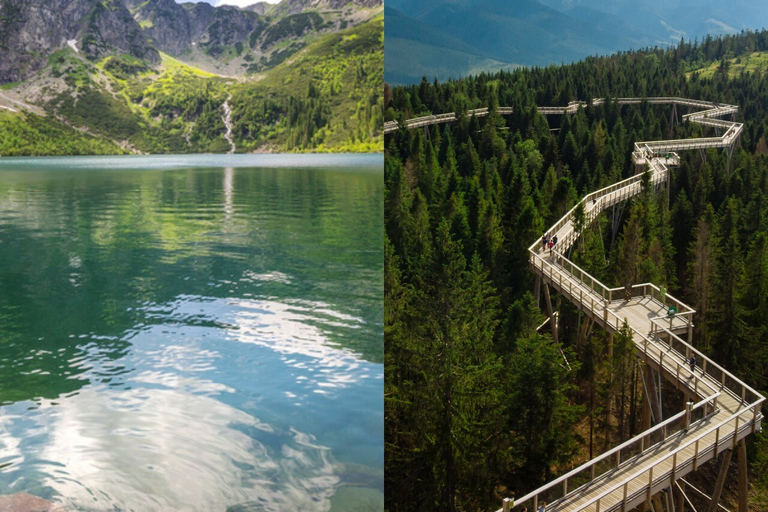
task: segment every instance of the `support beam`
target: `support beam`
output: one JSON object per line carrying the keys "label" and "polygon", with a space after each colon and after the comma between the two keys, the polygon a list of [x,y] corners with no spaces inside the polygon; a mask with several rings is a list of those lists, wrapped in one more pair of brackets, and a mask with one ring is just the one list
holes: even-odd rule
{"label": "support beam", "polygon": [[534,290],[534,297],[536,306],[538,307],[540,303],[541,289],[542,280],[541,275],[537,273],[536,278]]}
{"label": "support beam", "polygon": [[745,439],[742,438],[739,443],[738,454],[738,496],[739,512],[748,512],[748,486],[747,463],[747,457]]}
{"label": "support beam", "polygon": [[[649,368],[646,364],[643,368],[638,358],[638,366],[641,366],[640,370],[640,374],[642,382],[645,400],[643,401],[641,423],[641,431],[645,431],[650,428],[652,419],[652,411],[651,400],[648,387],[646,383],[646,376]],[[650,442],[650,436],[645,436],[641,442],[641,449],[644,449],[648,447]]]}
{"label": "support beam", "polygon": [[549,285],[545,283],[544,288],[545,301],[547,306],[549,316],[551,320],[551,325],[554,343],[559,344],[558,337],[558,326],[555,317],[551,299]]}
{"label": "support beam", "polygon": [[682,489],[679,482],[686,483],[685,481],[681,479],[680,481],[676,482],[677,487],[684,499],[686,501],[692,512],[697,512],[695,508],[688,497],[687,497]]}
{"label": "support beam", "polygon": [[675,508],[674,512],[685,512],[685,497],[682,490],[677,483],[673,488],[674,493],[675,497]]}
{"label": "support beam", "polygon": [[733,451],[730,447],[724,453],[719,472],[708,510],[708,512],[717,512],[720,498],[724,485],[730,464]]}
{"label": "support beam", "polygon": [[651,407],[652,415],[652,419],[654,423],[660,423],[662,420],[661,410],[659,400],[659,391],[657,387],[655,372],[650,365],[646,364],[644,368],[645,372],[644,378],[644,382],[647,386],[647,393],[646,397],[649,398],[649,406]]}

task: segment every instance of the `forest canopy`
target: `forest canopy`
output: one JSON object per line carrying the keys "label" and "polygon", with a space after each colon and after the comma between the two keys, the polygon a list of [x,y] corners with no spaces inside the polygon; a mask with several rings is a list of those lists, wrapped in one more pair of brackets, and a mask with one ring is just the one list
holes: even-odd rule
{"label": "forest canopy", "polygon": [[[527,249],[583,195],[635,174],[630,154],[636,141],[723,135],[683,121],[681,109],[652,105],[619,106],[612,98],[674,96],[738,105],[744,131],[734,153],[713,149],[681,153],[681,165],[672,171],[669,190],[641,195],[586,227],[570,258],[608,286],[647,282],[662,285],[696,310],[694,345],[758,390],[768,389],[768,80],[768,31],[681,42],[671,49],[651,49],[589,59],[570,65],[477,75],[443,83],[424,79],[417,85],[384,89],[385,121],[456,111],[459,121],[411,130],[400,128],[385,139],[385,212],[386,234],[385,291],[385,420],[387,509],[392,510],[489,510],[497,508],[503,496],[519,496],[639,432],[641,392],[631,343],[615,341],[609,358],[606,332],[585,329],[584,316],[566,301],[559,300],[559,343],[539,327],[545,319],[533,297],[534,275],[528,268]],[[751,436],[749,449],[758,503],[766,503],[768,450],[761,436]],[[577,99],[588,105],[568,116],[542,116],[536,106],[564,106]],[[461,116],[469,109],[489,107],[487,117]],[[495,109],[512,106],[513,115],[500,116]],[[603,105],[592,105],[592,98],[605,98]]]}

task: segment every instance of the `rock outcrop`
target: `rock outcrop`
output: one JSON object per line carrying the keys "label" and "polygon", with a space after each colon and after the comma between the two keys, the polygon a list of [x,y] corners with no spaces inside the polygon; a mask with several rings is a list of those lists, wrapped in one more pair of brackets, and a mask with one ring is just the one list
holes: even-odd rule
{"label": "rock outcrop", "polygon": [[[304,46],[304,35],[313,32],[327,32],[346,27],[348,20],[359,24],[360,17],[350,16],[351,10],[382,6],[382,0],[285,0],[276,5],[258,2],[244,9],[230,6],[215,7],[205,2],[178,3],[174,0],[0,0],[0,83],[23,81],[47,64],[50,54],[68,45],[90,59],[97,60],[109,55],[129,55],[151,63],[160,62],[159,50],[177,56],[206,54],[205,58],[225,62],[235,54],[243,59],[233,65],[245,68],[252,62],[261,59],[258,69],[278,63]],[[285,40],[296,41],[277,52],[274,48]]]}
{"label": "rock outcrop", "polygon": [[128,54],[153,62],[159,61],[159,55],[142,34],[141,28],[121,1],[117,0],[0,0],[0,83],[19,81],[28,77],[45,65],[49,54],[66,46],[68,41],[74,40],[76,45],[86,56],[97,58],[108,53]]}
{"label": "rock outcrop", "polygon": [[245,44],[253,30],[264,24],[260,14],[252,10],[244,10],[229,6],[213,7],[206,2],[177,4],[174,0],[148,0],[133,10],[134,17],[144,28],[144,32],[149,39],[159,50],[175,55],[179,55],[188,50],[194,45],[200,44],[204,46],[233,45],[239,42]]}

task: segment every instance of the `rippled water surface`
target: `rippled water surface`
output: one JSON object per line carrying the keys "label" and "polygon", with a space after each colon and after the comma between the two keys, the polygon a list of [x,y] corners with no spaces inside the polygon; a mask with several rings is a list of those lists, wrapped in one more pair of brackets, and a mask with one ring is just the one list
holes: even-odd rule
{"label": "rippled water surface", "polygon": [[66,510],[313,511],[383,510],[383,212],[382,156],[253,155],[147,157],[0,159],[0,494],[27,492],[62,504]]}

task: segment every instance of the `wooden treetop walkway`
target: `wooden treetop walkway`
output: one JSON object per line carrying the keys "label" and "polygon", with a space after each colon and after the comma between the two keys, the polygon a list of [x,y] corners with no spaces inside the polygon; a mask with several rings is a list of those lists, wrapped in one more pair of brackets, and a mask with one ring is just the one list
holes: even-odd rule
{"label": "wooden treetop walkway", "polygon": [[[529,247],[529,263],[534,272],[608,332],[619,331],[626,321],[639,357],[692,399],[688,407],[644,432],[519,499],[505,499],[499,512],[527,507],[534,511],[541,501],[547,501],[547,512],[603,511],[630,510],[719,454],[761,427],[763,396],[693,347],[691,343],[694,310],[650,283],[632,285],[631,300],[625,298],[625,288],[609,288],[563,256],[581,234],[574,229],[573,216],[578,204],[547,231],[550,236],[557,235],[558,243],[552,251],[544,250],[540,239]],[[657,98],[619,98],[612,100],[619,104],[668,104],[701,110],[684,115],[684,120],[725,131],[723,135],[715,137],[636,143],[632,158],[636,165],[649,167],[648,185],[657,188],[667,181],[668,167],[680,164],[676,151],[711,148],[727,148],[730,154],[743,128],[742,124],[720,118],[737,113],[738,106],[674,97]],[[581,200],[588,225],[600,212],[640,194],[644,177],[640,174],[587,195]],[[457,120],[455,112],[407,120],[405,128],[409,129]],[[567,107],[539,107],[538,112],[548,115],[570,114],[585,106],[584,102],[571,102]],[[397,130],[399,125],[394,121],[385,124],[385,134]],[[486,116],[489,109],[475,109],[466,115]],[[698,365],[692,373],[688,364],[691,355],[696,357]],[[496,112],[506,115],[513,111],[508,107],[499,107]],[[675,317],[667,316],[667,306],[676,306]],[[591,105],[603,104],[605,99],[595,98]]]}
{"label": "wooden treetop walkway", "polygon": [[[693,309],[649,283],[632,286],[632,300],[624,300],[625,288],[610,289],[582,270],[563,255],[579,236],[573,225],[573,208],[549,230],[550,235],[557,234],[559,248],[549,255],[537,240],[529,249],[530,266],[543,280],[610,332],[618,331],[625,323],[629,326],[637,352],[644,361],[663,375],[696,403],[689,411],[683,411],[550,483],[517,500],[505,500],[502,510],[524,505],[536,507],[540,499],[547,499],[547,512],[628,510],[638,505],[717,455],[760,427],[762,396],[691,345]],[[720,137],[636,143],[633,155],[636,164],[648,166],[650,187],[658,187],[667,180],[668,167],[680,163],[675,151],[690,149],[733,147],[743,128],[742,124],[716,118],[736,112],[735,106],[675,98],[645,99],[649,103],[670,103],[707,109],[684,116],[688,121],[722,129],[726,132]],[[642,189],[642,174],[587,195],[582,201],[588,224],[603,210],[639,194]],[[687,361],[694,354],[699,365],[692,373]],[[666,316],[666,307],[674,305],[678,312],[672,317]],[[635,99],[619,99],[618,103],[639,101]]]}

